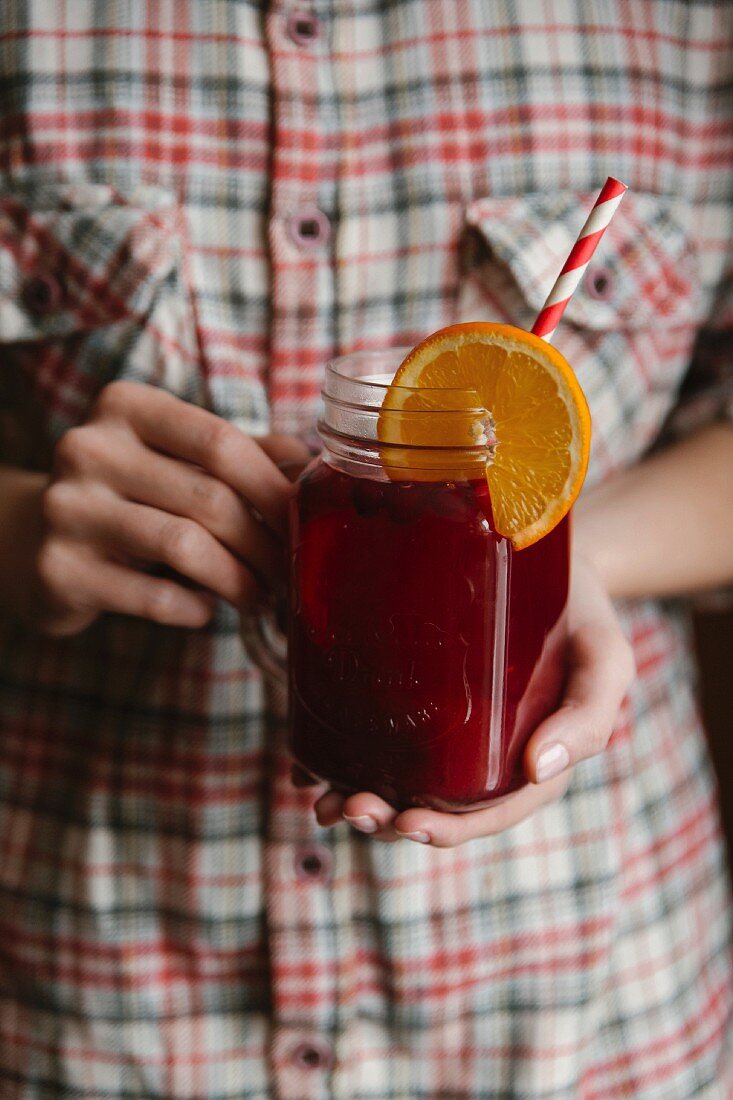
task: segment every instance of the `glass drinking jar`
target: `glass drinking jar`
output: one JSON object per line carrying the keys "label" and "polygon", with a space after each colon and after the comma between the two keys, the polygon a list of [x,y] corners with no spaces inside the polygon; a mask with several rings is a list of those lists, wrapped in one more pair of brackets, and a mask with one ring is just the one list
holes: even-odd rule
{"label": "glass drinking jar", "polygon": [[[387,388],[407,348],[343,356],[328,363],[319,433],[325,449],[298,478],[290,516],[290,570],[287,663],[270,618],[251,625],[246,638],[256,660],[280,674],[288,664],[290,743],[295,760],[307,771],[341,792],[374,791],[398,808],[421,804],[454,812],[490,802],[525,784],[521,756],[532,731],[558,704],[564,677],[565,614],[568,586],[569,526],[567,518],[535,545],[517,552],[494,528],[485,469],[491,446],[488,412],[476,405],[475,395],[449,390],[404,390],[397,410],[382,409]],[[466,439],[462,447],[408,446],[397,442],[408,418],[410,439],[432,441],[435,416],[453,423],[452,438]]]}

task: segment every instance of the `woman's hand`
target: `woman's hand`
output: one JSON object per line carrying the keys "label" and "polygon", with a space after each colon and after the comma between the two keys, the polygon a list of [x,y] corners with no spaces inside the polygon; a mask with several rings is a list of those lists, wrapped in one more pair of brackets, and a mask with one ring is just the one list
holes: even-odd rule
{"label": "woman's hand", "polygon": [[[148,385],[119,381],[104,388],[85,424],[64,434],[56,448],[53,472],[36,494],[39,517],[36,545],[26,547],[21,588],[25,582],[24,619],[44,632],[56,636],[77,634],[104,611],[120,612],[190,629],[204,625],[211,615],[215,595],[241,610],[257,601],[261,585],[275,580],[282,569],[289,483],[275,463],[282,458],[301,457],[304,447],[284,437],[254,440],[213,414]],[[164,577],[150,571],[163,565]]]}
{"label": "woman's hand", "polygon": [[[620,706],[635,673],[631,649],[623,634],[613,607],[593,567],[581,557],[573,560],[572,583],[568,609],[569,631],[568,652],[569,672],[564,696],[559,709],[542,722],[530,739],[524,755],[524,767],[529,784],[490,807],[462,813],[445,813],[415,807],[400,813],[373,793],[357,793],[346,798],[334,791],[324,792],[314,807],[321,826],[332,826],[342,819],[378,840],[393,841],[402,837],[438,847],[453,847],[475,838],[494,835],[518,823],[545,804],[559,798],[567,790],[573,765],[604,750],[617,720]],[[296,782],[306,782],[306,776],[294,775]]]}

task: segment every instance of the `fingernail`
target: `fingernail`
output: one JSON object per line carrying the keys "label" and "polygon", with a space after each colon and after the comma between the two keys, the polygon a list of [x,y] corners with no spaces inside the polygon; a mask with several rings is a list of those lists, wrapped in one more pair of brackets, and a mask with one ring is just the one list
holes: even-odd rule
{"label": "fingernail", "polygon": [[541,783],[554,777],[566,769],[570,762],[569,752],[563,744],[557,743],[543,750],[538,759],[536,768],[537,782]]}
{"label": "fingernail", "polygon": [[399,836],[422,844],[428,844],[432,841],[430,835],[422,831],[408,832],[407,833],[396,830]]}
{"label": "fingernail", "polygon": [[354,828],[364,833],[375,833],[379,827],[378,822],[371,815],[364,815],[352,817],[344,814],[342,818]]}

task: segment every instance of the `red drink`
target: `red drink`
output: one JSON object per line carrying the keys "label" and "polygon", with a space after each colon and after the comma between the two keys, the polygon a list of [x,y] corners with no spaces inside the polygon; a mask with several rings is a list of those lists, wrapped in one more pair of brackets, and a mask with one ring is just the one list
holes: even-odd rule
{"label": "red drink", "polygon": [[408,348],[346,355],[327,364],[320,435],[326,450],[301,474],[291,509],[291,573],[288,654],[273,614],[243,621],[245,642],[254,659],[271,675],[289,680],[291,748],[302,767],[342,792],[373,791],[399,808],[420,804],[456,811],[494,800],[525,784],[521,758],[533,729],[558,705],[563,687],[569,531],[567,518],[536,543],[519,551],[495,532],[486,473],[494,444],[491,419],[474,389],[396,386],[392,379]]}
{"label": "red drink", "polygon": [[494,532],[486,477],[453,481],[379,480],[342,471],[320,460],[302,476],[291,515],[293,562],[289,650],[292,749],[297,760],[308,770],[341,791],[373,791],[398,807],[423,804],[445,809],[463,809],[504,795],[525,783],[520,759],[530,733],[558,703],[563,681],[564,610],[568,586],[568,520],[534,545],[519,552]]}

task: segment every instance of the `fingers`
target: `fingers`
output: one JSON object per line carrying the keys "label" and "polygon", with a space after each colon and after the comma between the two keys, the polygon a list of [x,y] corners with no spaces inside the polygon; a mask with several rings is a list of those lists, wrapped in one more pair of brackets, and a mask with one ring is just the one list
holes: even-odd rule
{"label": "fingers", "polygon": [[85,612],[109,611],[143,617],[165,625],[196,628],[206,625],[214,609],[211,596],[188,589],[169,580],[152,577],[116,563],[102,560],[70,541],[55,539],[45,547],[38,566],[49,594],[55,598],[60,613],[49,620],[49,633],[64,634],[74,630],[75,617],[82,623],[95,617],[93,613],[85,617]]}
{"label": "fingers", "polygon": [[612,619],[606,623],[590,622],[579,628],[571,636],[569,646],[570,671],[561,707],[540,724],[530,740],[524,755],[525,773],[533,783],[542,783],[582,760],[602,752],[606,747],[613,731],[623,699],[633,678],[634,666],[631,650],[618,625]]}
{"label": "fingers", "polygon": [[315,803],[316,820],[325,828],[344,821],[357,831],[365,833],[376,840],[391,842],[403,839],[435,847],[448,848],[457,846],[473,839],[495,835],[517,824],[546,804],[555,800],[563,795],[570,781],[570,774],[566,773],[540,786],[527,786],[487,808],[461,813],[445,813],[423,808],[413,808],[400,812],[372,793],[363,792],[345,798],[334,791],[328,791]]}
{"label": "fingers", "polygon": [[442,848],[454,847],[473,839],[496,835],[515,825],[537,811],[540,807],[561,797],[565,793],[571,776],[567,773],[541,786],[526,786],[487,808],[458,814],[445,813],[421,809],[410,809],[398,815],[393,824],[395,831],[408,839]]}
{"label": "fingers", "polygon": [[[216,417],[149,385],[118,381],[102,390],[89,422],[63,434],[54,455],[53,479],[44,494],[45,543],[55,572],[58,559],[67,563],[70,573],[56,599],[37,572],[38,615],[51,623],[51,629],[73,633],[94,620],[93,598],[97,599],[96,610],[122,610],[132,614],[146,613],[137,609],[152,607],[149,617],[182,625],[201,625],[211,614],[211,601],[205,593],[191,591],[173,578],[152,577],[142,569],[138,586],[131,584],[135,566],[152,563],[164,565],[196,585],[220,596],[239,609],[259,601],[259,581],[276,583],[285,575],[284,548],[273,530],[283,527],[291,489],[287,477],[279,472],[267,452],[274,456],[306,457],[304,445],[281,436],[266,440],[262,447]],[[103,556],[109,565],[125,568],[119,592],[92,591],[91,577],[98,579]],[[79,560],[89,560],[90,574],[73,570]],[[51,616],[43,616],[45,592]],[[87,609],[77,614],[72,607],[83,602]]]}
{"label": "fingers", "polygon": [[194,520],[251,567],[260,576],[272,582],[281,578],[284,572],[284,550],[279,542],[251,513],[241,498],[227,485],[198,468],[156,453],[135,441],[123,452],[109,457],[109,483],[122,497],[182,517]]}
{"label": "fingers", "polygon": [[55,531],[74,539],[102,546],[117,560],[164,564],[202,587],[210,590],[237,607],[243,607],[256,602],[259,596],[259,587],[252,573],[205,529],[194,521],[121,499],[111,492],[99,487],[92,487],[83,495],[72,485],[59,483],[47,492],[46,511]]}
{"label": "fingers", "polygon": [[95,572],[89,588],[89,595],[94,606],[102,611],[116,612],[148,619],[161,624],[195,629],[207,624],[213,612],[213,601],[205,593],[195,592],[170,580],[155,578],[114,563],[100,562]]}
{"label": "fingers", "polygon": [[314,806],[314,810],[318,823],[323,827],[330,827],[342,820],[343,805],[345,800],[344,796],[334,790],[329,790],[318,799]]}
{"label": "fingers", "polygon": [[573,560],[571,589],[568,607],[570,633],[568,647],[568,672],[564,696],[559,709],[540,724],[528,743],[523,759],[525,774],[533,783],[542,783],[582,760],[602,752],[606,748],[616,723],[622,702],[635,674],[633,652],[624,635],[611,601],[592,566],[577,554]]}
{"label": "fingers", "polygon": [[94,415],[120,420],[130,424],[141,440],[154,449],[202,468],[225,483],[251,503],[272,530],[282,533],[286,529],[289,483],[257,442],[211,412],[185,402],[157,388],[134,382],[116,382],[106,387],[98,400]]}
{"label": "fingers", "polygon": [[399,812],[376,795],[369,793],[362,793],[347,797],[341,795],[334,791],[327,791],[316,803],[314,807],[318,823],[327,828],[343,820],[358,831],[369,834],[373,839],[390,842],[400,839],[392,827],[392,823]]}

